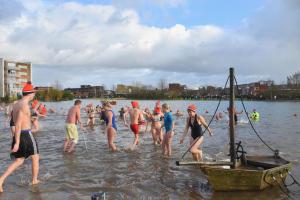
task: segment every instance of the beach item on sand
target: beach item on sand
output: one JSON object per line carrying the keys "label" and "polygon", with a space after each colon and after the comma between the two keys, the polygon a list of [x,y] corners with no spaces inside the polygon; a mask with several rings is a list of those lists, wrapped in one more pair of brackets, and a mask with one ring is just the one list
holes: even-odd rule
{"label": "beach item on sand", "polygon": [[[203,161],[199,162],[191,162],[182,160],[175,163],[178,165],[197,165],[207,177],[209,183],[215,191],[262,190],[271,186],[278,186],[286,195],[287,188],[282,187],[286,187],[285,178],[290,175],[291,163],[283,158],[279,154],[279,150],[274,149],[267,144],[256,131],[249,117],[247,115],[249,123],[257,136],[258,136],[261,142],[273,152],[273,155],[248,155],[244,149],[241,141],[237,142],[235,140],[234,102],[235,98],[235,92],[234,83],[236,83],[236,87],[238,88],[237,82],[234,73],[234,69],[230,67],[230,75],[228,78],[224,88],[226,87],[228,80],[230,80],[230,94],[229,117],[230,147],[230,161],[224,162],[226,161],[207,162]],[[222,98],[220,97],[219,103],[215,112],[208,126],[214,118],[220,104]],[[242,97],[241,99],[242,104],[246,113],[247,112]],[[183,159],[191,147],[190,147],[181,158]]]}

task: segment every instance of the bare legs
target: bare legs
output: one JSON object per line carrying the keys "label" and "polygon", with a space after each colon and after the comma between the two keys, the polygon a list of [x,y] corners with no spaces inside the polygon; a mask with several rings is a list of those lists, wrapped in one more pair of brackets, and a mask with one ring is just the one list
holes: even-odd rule
{"label": "bare legs", "polygon": [[151,131],[153,140],[153,144],[157,145],[155,144],[161,145],[163,140],[163,137],[161,128],[158,128],[152,127]]}
{"label": "bare legs", "polygon": [[203,142],[203,137],[202,135],[199,139],[197,138],[195,139],[198,141],[194,144],[195,140],[192,137],[190,140],[190,145],[195,144],[192,147],[190,151],[191,152],[193,157],[195,161],[201,161],[203,157],[202,156],[202,150],[199,149],[199,147]]}
{"label": "bare legs", "polygon": [[163,137],[162,148],[163,154],[166,155],[171,156],[172,152],[172,138],[174,134],[174,132],[167,132]]}
{"label": "bare legs", "polygon": [[[3,192],[3,184],[7,177],[11,174],[19,167],[24,163],[25,158],[17,158],[13,163],[9,165],[7,169],[4,173],[0,178],[0,193]],[[39,169],[39,154],[35,154],[37,155],[32,155],[32,180],[31,184],[34,185],[39,183],[38,177]]]}
{"label": "bare legs", "polygon": [[71,139],[66,139],[64,144],[63,151],[69,153],[73,152],[75,149],[75,147],[76,143],[72,141],[74,140]]}
{"label": "bare legs", "polygon": [[116,132],[114,128],[108,128],[107,131],[107,136],[109,148],[113,150],[111,151],[117,151],[117,148],[115,144],[114,145],[114,141],[116,133]]}
{"label": "bare legs", "polygon": [[39,169],[39,154],[35,154],[37,155],[33,155],[32,158],[32,183],[30,184],[34,185],[39,183],[38,177]]}
{"label": "bare legs", "polygon": [[135,149],[136,145],[137,146],[139,142],[139,134],[134,134],[135,138],[132,146],[132,149]]}

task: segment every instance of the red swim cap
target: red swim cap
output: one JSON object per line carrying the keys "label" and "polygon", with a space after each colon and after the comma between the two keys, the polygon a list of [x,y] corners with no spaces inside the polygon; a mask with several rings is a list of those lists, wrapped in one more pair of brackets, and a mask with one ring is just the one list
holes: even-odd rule
{"label": "red swim cap", "polygon": [[159,114],[161,111],[159,107],[157,107],[154,109],[154,113]]}
{"label": "red swim cap", "polygon": [[37,91],[36,90],[35,91],[30,81],[28,81],[23,88],[22,91],[23,94],[33,93]]}
{"label": "red swim cap", "polygon": [[192,105],[189,105],[187,110],[192,110],[190,111],[196,112],[197,108],[194,104],[190,104]]}
{"label": "red swim cap", "polygon": [[43,106],[40,111],[40,112],[42,115],[46,115],[47,111],[46,107]]}
{"label": "red swim cap", "polygon": [[133,108],[137,108],[139,105],[137,101],[132,101],[131,104]]}
{"label": "red swim cap", "polygon": [[35,99],[32,103],[31,105],[33,109],[34,108],[39,104],[39,101]]}

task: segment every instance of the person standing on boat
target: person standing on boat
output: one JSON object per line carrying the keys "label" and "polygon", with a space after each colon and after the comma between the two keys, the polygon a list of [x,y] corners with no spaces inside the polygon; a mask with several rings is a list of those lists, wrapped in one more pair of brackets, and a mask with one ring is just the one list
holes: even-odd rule
{"label": "person standing on boat", "polygon": [[186,121],[185,131],[184,132],[180,140],[180,144],[182,144],[186,135],[187,135],[189,128],[191,128],[190,147],[191,147],[190,151],[192,154],[195,161],[201,161],[203,157],[201,148],[199,149],[200,146],[203,142],[203,136],[202,125],[207,129],[210,135],[211,136],[212,136],[212,132],[211,130],[206,123],[205,119],[201,116],[196,114],[197,108],[194,104],[190,105],[189,104],[187,111],[189,116]]}
{"label": "person standing on boat", "polygon": [[39,151],[37,143],[31,131],[31,126],[29,102],[33,100],[36,91],[34,89],[30,81],[29,80],[22,90],[23,97],[13,105],[12,114],[12,118],[15,125],[15,130],[12,143],[11,150],[11,157],[15,158],[14,162],[11,164],[0,178],[0,193],[4,191],[2,186],[7,177],[23,164],[25,160],[30,156],[32,160],[32,179],[31,184],[34,185],[39,183],[38,177],[39,169]]}
{"label": "person standing on boat", "polygon": [[109,150],[110,148],[113,152],[118,150],[117,149],[117,148],[115,144],[114,145],[114,140],[116,136],[117,131],[116,120],[114,112],[113,113],[111,105],[109,102],[105,102],[103,103],[103,107],[105,110],[105,115],[104,120],[106,125],[106,129],[108,142]]}

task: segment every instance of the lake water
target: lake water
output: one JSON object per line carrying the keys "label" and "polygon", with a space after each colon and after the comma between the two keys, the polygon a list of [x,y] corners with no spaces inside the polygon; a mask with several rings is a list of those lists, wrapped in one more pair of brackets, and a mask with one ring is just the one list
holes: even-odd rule
{"label": "lake water", "polygon": [[[67,155],[62,152],[62,146],[65,135],[64,124],[66,116],[62,115],[74,104],[72,100],[68,102],[46,103],[48,107],[55,108],[58,113],[48,115],[48,117],[40,120],[42,130],[36,134],[41,156],[39,177],[42,182],[38,187],[31,187],[27,184],[31,178],[31,159],[27,160],[23,166],[9,177],[4,186],[5,193],[0,195],[0,199],[17,200],[23,199],[46,200],[50,199],[61,200],[90,199],[91,194],[98,192],[105,192],[107,199],[212,199],[221,200],[229,199],[246,200],[250,199],[263,200],[276,200],[287,198],[278,188],[270,188],[260,192],[214,192],[209,186],[203,173],[196,166],[176,166],[175,161],[180,160],[182,155],[188,147],[188,136],[183,145],[179,145],[179,138],[183,131],[186,114],[185,110],[188,104],[193,103],[197,105],[199,114],[203,114],[208,123],[217,105],[218,101],[162,101],[170,104],[173,111],[180,110],[185,112],[185,117],[176,118],[176,131],[173,141],[173,155],[169,158],[162,157],[160,148],[152,145],[152,138],[150,133],[142,135],[141,144],[136,151],[128,152],[123,151],[115,153],[108,152],[106,136],[103,132],[103,126],[97,125],[94,130],[88,129],[86,133],[88,151],[86,151],[82,133],[80,136],[80,140],[75,153]],[[258,102],[250,101],[245,103],[249,112],[256,107],[262,119],[258,122],[254,122],[254,125],[266,142],[276,149],[280,150],[282,156],[293,163],[292,174],[300,181],[300,167],[299,163],[300,155],[300,102]],[[227,120],[223,119],[222,121],[213,121],[211,125],[214,134],[211,138],[205,133],[203,148],[204,156],[206,160],[227,158],[229,138]],[[272,154],[257,138],[247,122],[245,114],[238,116],[242,123],[237,124],[237,140],[243,140],[243,145],[248,154]],[[0,173],[2,174],[10,162],[9,154],[11,140],[9,130],[5,125],[5,116],[1,112],[0,117],[1,126],[0,131]],[[121,149],[128,147],[133,141],[134,135],[118,120],[118,132],[115,143]],[[292,186],[289,194],[296,199],[300,199],[300,187]],[[117,113],[121,106],[129,105],[130,101],[122,100],[112,109]],[[148,107],[153,108],[155,101],[140,101],[141,108]],[[222,102],[219,111],[225,111],[229,102]],[[83,100],[84,105],[92,101],[96,105],[101,103],[95,100]],[[242,107],[240,102],[236,102],[239,111]],[[87,121],[86,114],[82,113],[83,121]],[[185,159],[190,161],[192,156],[188,154]],[[298,113],[298,118],[292,115]],[[205,114],[206,109],[209,113]]]}

